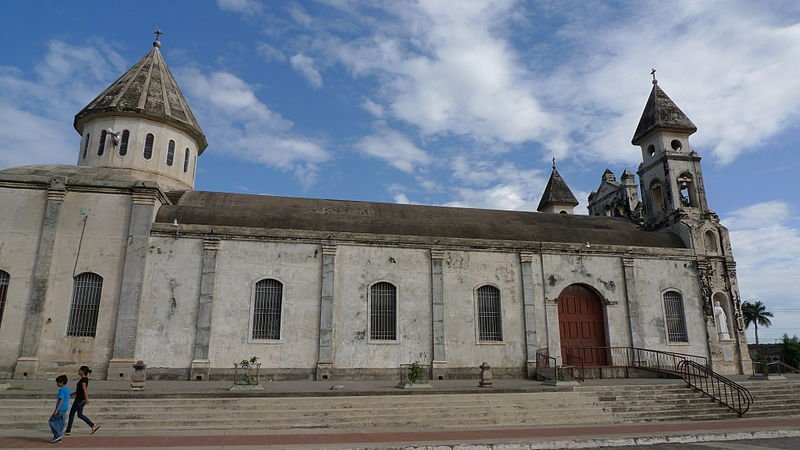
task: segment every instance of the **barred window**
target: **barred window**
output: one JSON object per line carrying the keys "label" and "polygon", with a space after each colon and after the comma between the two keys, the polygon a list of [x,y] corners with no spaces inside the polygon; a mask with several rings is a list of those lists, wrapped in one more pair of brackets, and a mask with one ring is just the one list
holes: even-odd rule
{"label": "barred window", "polygon": [[85,139],[85,141],[83,147],[83,154],[82,156],[84,160],[87,157],[88,149],[90,142],[90,135],[91,134],[87,133]]}
{"label": "barred window", "polygon": [[101,157],[104,153],[106,139],[107,135],[107,131],[106,130],[102,130],[98,146],[97,155]]}
{"label": "barred window", "polygon": [[500,291],[495,287],[486,285],[477,289],[479,341],[503,341],[500,295]]}
{"label": "barred window", "polygon": [[279,281],[272,279],[265,279],[256,283],[253,313],[252,339],[269,339],[276,340],[280,339],[281,327],[282,291],[283,286]]}
{"label": "barred window", "polygon": [[10,277],[10,276],[7,272],[0,270],[0,328],[2,325],[3,317]]}
{"label": "barred window", "polygon": [[396,320],[397,318],[397,290],[395,286],[387,282],[379,282],[370,287],[370,338],[373,340],[396,340],[397,332]]}
{"label": "barred window", "polygon": [[190,155],[190,151],[188,147],[186,149],[185,147],[184,161],[183,168],[183,172],[186,173],[188,172]]}
{"label": "barred window", "polygon": [[688,342],[687,330],[686,326],[684,308],[682,296],[678,292],[672,291],[664,293],[664,306],[666,323],[666,327],[668,342],[675,342],[684,343]]}
{"label": "barred window", "polygon": [[119,156],[125,156],[127,153],[129,141],[130,134],[129,130],[124,130],[121,136],[121,140],[119,150]]}
{"label": "barred window", "polygon": [[145,159],[149,160],[152,156],[152,152],[154,143],[154,136],[152,133],[148,133],[146,136],[144,147],[143,155]]}
{"label": "barred window", "polygon": [[168,144],[168,150],[167,155],[166,162],[168,166],[172,166],[174,162],[175,148],[175,142],[174,140],[170,140]]}
{"label": "barred window", "polygon": [[67,336],[75,336],[94,337],[96,333],[98,314],[103,282],[102,277],[94,273],[86,272],[75,276],[73,284],[73,292],[67,332]]}

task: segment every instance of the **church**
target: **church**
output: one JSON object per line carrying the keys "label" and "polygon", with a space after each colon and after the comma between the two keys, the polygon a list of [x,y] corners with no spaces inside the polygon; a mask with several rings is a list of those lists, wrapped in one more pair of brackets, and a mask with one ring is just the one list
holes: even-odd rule
{"label": "church", "polygon": [[[146,362],[150,376],[162,379],[201,380],[230,378],[234,362],[257,355],[263,376],[273,379],[396,379],[401,364],[418,362],[433,380],[474,377],[481,362],[488,362],[497,377],[534,378],[539,351],[564,364],[572,348],[637,348],[701,356],[720,374],[737,374],[750,372],[735,265],[728,233],[707,203],[700,156],[688,141],[697,128],[655,81],[631,142],[643,158],[636,174],[625,169],[619,180],[607,169],[589,200],[589,215],[573,214],[578,202],[554,165],[537,211],[510,211],[237,194],[194,190],[196,170],[209,143],[164,59],[157,39],[147,54],[74,116],[74,128],[81,137],[75,165],[31,165],[0,170],[0,255],[0,378],[41,379],[72,372],[85,363],[106,379],[128,379],[136,359]],[[582,364],[601,366],[610,362],[586,357]]]}

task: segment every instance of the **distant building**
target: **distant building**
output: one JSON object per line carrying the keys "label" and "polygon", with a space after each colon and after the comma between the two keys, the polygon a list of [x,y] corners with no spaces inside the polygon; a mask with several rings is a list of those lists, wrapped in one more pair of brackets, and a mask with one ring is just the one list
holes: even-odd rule
{"label": "distant building", "polygon": [[[575,347],[628,346],[707,356],[716,371],[729,374],[748,372],[750,364],[741,316],[739,291],[728,232],[707,205],[699,156],[688,141],[697,128],[655,83],[632,141],[642,152],[638,193],[634,175],[626,169],[619,182],[607,171],[589,203],[590,216],[571,214],[578,202],[554,166],[537,213],[233,194],[194,190],[197,159],[208,146],[203,132],[155,43],[152,50],[75,116],[74,127],[82,137],[75,165],[35,165],[0,170],[0,328],[0,376],[43,379],[87,363],[112,380],[128,376],[134,360],[145,360],[150,374],[163,378],[206,379],[228,374],[234,361],[258,355],[269,378],[361,379],[394,377],[401,364],[417,361],[430,369],[434,379],[471,376],[485,360],[499,377],[532,377],[539,348],[559,358]],[[718,299],[726,313],[730,338],[721,340],[711,307]]]}

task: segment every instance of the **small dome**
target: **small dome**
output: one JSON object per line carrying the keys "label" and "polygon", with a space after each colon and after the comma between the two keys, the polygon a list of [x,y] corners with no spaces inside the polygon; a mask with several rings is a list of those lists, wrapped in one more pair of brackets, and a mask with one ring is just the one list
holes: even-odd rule
{"label": "small dome", "polygon": [[118,115],[141,117],[169,124],[187,133],[197,141],[199,154],[207,147],[207,141],[201,128],[160,52],[160,41],[154,41],[152,50],[93,100],[75,116],[74,127],[80,134],[85,123],[91,119],[98,117]]}

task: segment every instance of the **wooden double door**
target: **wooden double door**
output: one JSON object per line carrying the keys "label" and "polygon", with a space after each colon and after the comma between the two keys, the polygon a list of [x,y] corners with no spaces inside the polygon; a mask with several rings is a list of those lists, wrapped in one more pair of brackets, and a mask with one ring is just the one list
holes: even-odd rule
{"label": "wooden double door", "polygon": [[580,285],[571,285],[563,290],[558,298],[559,329],[562,349],[562,360],[567,364],[577,365],[581,363],[586,366],[602,366],[607,365],[608,355],[604,322],[603,303],[599,296],[587,287]]}

